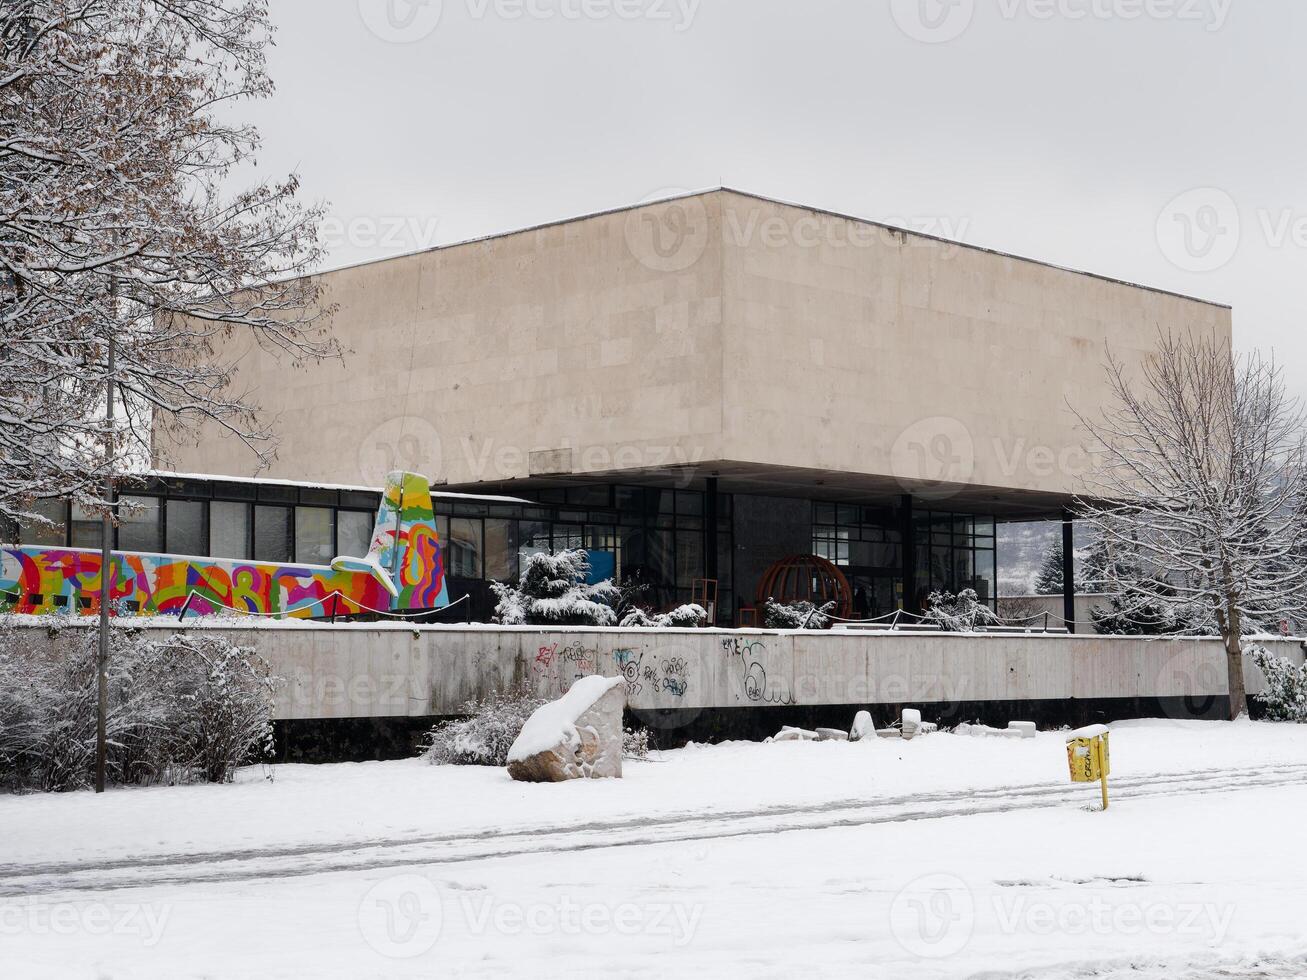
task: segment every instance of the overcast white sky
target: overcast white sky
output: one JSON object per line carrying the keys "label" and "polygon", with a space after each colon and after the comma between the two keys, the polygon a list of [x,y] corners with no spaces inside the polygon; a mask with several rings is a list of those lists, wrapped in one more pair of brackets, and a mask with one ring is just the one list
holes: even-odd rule
{"label": "overcast white sky", "polygon": [[1272,348],[1291,366],[1301,391],[1307,253],[1307,10],[1301,0],[661,0],[271,0],[279,41],[270,61],[278,94],[249,113],[264,131],[263,169],[300,172],[308,197],[331,203],[332,266],[637,202],[659,191],[726,186],[923,229],[983,245],[1232,304],[1238,345]]}

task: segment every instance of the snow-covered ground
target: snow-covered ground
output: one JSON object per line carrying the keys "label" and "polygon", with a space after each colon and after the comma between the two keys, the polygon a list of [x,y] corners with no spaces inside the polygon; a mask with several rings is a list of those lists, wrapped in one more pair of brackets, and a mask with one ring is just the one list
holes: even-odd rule
{"label": "snow-covered ground", "polygon": [[94,795],[0,797],[0,977],[733,977],[1307,977],[1307,853],[1295,843],[1307,804],[1307,727],[1156,721],[1113,725],[1113,807],[1099,814],[1097,787],[1069,784],[1062,734],[1012,741],[936,734],[910,742],[734,744],[687,748],[628,765],[624,780],[541,786],[513,784],[501,770],[435,767],[416,762],[245,770],[236,786],[130,790]]}

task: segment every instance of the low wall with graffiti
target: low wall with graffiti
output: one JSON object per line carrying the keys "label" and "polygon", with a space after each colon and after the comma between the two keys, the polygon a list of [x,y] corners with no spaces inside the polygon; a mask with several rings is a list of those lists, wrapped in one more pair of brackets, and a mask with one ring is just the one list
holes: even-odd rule
{"label": "low wall with graffiti", "polygon": [[[221,630],[234,641],[256,646],[284,680],[277,710],[279,719],[416,718],[456,714],[466,700],[524,685],[549,698],[564,693],[580,678],[596,674],[624,678],[629,706],[638,711],[702,712],[708,709],[1046,701],[1193,698],[1227,694],[1225,655],[1218,640],[1086,636],[790,633],[741,632],[499,628],[286,624],[253,629],[209,623],[184,629]],[[82,625],[51,631],[45,624],[31,628],[33,648],[72,641]],[[1301,640],[1267,640],[1274,652],[1303,663]],[[1250,691],[1260,690],[1264,679],[1249,664],[1246,675]],[[176,628],[157,620],[149,628]]]}

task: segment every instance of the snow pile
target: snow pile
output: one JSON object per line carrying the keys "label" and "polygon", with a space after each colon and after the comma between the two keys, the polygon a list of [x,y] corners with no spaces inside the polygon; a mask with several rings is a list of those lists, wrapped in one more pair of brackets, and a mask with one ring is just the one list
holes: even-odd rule
{"label": "snow pile", "polygon": [[508,753],[507,762],[522,762],[562,744],[574,749],[580,745],[581,739],[576,727],[576,721],[609,691],[626,683],[622,677],[611,678],[596,676],[589,676],[578,680],[562,698],[544,705],[535,711],[527,721]]}

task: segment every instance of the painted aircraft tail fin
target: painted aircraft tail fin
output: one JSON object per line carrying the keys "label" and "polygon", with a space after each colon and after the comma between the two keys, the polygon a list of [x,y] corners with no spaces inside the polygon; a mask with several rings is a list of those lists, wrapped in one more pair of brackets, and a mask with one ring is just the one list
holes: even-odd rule
{"label": "painted aircraft tail fin", "polygon": [[392,609],[402,610],[443,608],[449,604],[442,554],[428,480],[418,474],[395,472],[388,475],[368,553],[364,558],[339,557],[332,562],[333,567],[341,570],[366,571],[374,575],[392,595]]}

